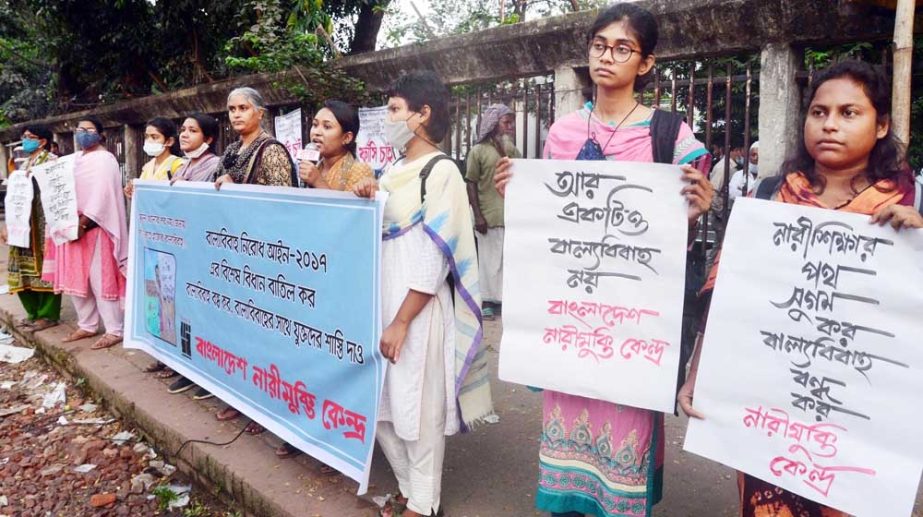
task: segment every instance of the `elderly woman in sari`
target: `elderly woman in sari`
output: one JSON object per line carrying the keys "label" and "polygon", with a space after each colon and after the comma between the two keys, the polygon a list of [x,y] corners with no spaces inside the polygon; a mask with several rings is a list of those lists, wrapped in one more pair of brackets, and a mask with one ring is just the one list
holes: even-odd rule
{"label": "elderly woman in sari", "polygon": [[[286,186],[291,187],[297,185],[297,174],[288,152],[284,145],[269,134],[260,125],[266,110],[263,98],[254,88],[243,87],[232,90],[227,99],[228,114],[232,126],[240,138],[227,147],[215,173],[215,188],[219,190],[222,184],[231,183],[271,186]],[[219,422],[233,419],[240,415],[239,411],[231,406],[215,414]],[[261,434],[265,429],[255,422],[250,422],[245,429],[250,434]]]}
{"label": "elderly woman in sari", "polygon": [[90,347],[95,350],[111,347],[122,341],[124,316],[122,305],[125,293],[125,276],[128,248],[126,213],[121,174],[117,160],[102,144],[102,123],[93,115],[81,119],[75,132],[77,143],[81,150],[75,158],[74,175],[79,220],[77,239],[55,246],[50,236],[46,244],[47,253],[43,266],[43,280],[51,282],[56,293],[65,293],[71,296],[78,315],[78,329],[65,338],[65,342],[81,340],[97,334],[100,318],[107,332]]}
{"label": "elderly woman in sari", "polygon": [[239,139],[228,146],[216,171],[216,190],[224,183],[235,183],[271,186],[297,186],[297,173],[286,148],[260,126],[266,110],[265,103],[259,92],[250,87],[242,87],[232,90],[227,99],[228,114],[232,128],[238,133]]}
{"label": "elderly woman in sari", "polygon": [[[26,318],[16,326],[28,331],[39,331],[57,325],[60,318],[62,296],[53,292],[55,286],[41,279],[45,248],[45,218],[38,185],[31,176],[32,168],[56,159],[55,155],[48,150],[52,141],[52,132],[45,126],[30,123],[24,130],[22,136],[22,149],[28,156],[19,173],[28,179],[29,186],[33,192],[28,228],[23,228],[28,234],[28,247],[9,246],[8,274],[7,279],[10,293],[18,295],[26,313]],[[3,226],[1,235],[3,242],[7,242],[8,235],[7,226]]]}

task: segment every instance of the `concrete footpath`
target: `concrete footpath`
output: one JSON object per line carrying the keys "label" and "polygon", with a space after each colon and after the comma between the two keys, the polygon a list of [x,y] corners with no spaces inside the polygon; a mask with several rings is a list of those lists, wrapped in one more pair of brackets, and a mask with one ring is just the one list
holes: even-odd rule
{"label": "concrete footpath", "polygon": [[[195,481],[245,514],[291,516],[372,516],[378,513],[371,498],[395,491],[396,485],[384,458],[376,449],[369,493],[361,498],[354,495],[358,485],[306,456],[280,460],[272,453],[279,441],[268,432],[256,437],[245,434],[227,447],[190,442],[178,458],[175,453],[187,439],[229,442],[247,424],[244,418],[222,424],[214,419],[214,413],[225,406],[218,400],[194,401],[189,394],[171,395],[165,390],[171,380],[161,380],[140,371],[153,360],[142,352],[115,347],[104,351],[90,351],[93,339],[63,344],[60,340],[73,330],[74,313],[71,303],[65,299],[65,324],[34,334],[17,334],[24,342],[33,344],[56,368],[77,379],[115,413],[137,427],[166,457]],[[444,513],[451,517],[524,516],[543,515],[534,509],[538,442],[541,423],[541,397],[520,386],[496,380],[497,351],[501,329],[500,322],[488,322],[485,330],[494,378],[493,394],[500,423],[483,425],[472,433],[448,438],[442,498]],[[655,507],[655,516],[684,517],[731,517],[737,515],[736,479],[731,469],[682,451],[686,420],[667,415],[665,492],[664,501]],[[0,322],[7,325],[25,315],[16,296],[0,296]],[[923,517],[923,492],[918,492],[914,517]],[[6,271],[6,247],[0,248],[0,271]]]}

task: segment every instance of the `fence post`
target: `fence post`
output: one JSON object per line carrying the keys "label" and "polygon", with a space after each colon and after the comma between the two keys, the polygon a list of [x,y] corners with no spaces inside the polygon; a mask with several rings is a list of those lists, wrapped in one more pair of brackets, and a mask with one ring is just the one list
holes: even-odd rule
{"label": "fence post", "polygon": [[797,72],[801,69],[804,58],[803,50],[798,50],[785,43],[768,43],[762,48],[761,55],[760,88],[758,123],[759,139],[762,143],[759,153],[759,178],[780,174],[781,166],[786,157],[796,150],[802,124],[801,115],[801,91],[796,79]]}
{"label": "fence post", "polygon": [[579,110],[584,103],[583,90],[586,83],[582,77],[575,69],[572,65],[562,65],[554,69],[555,118],[558,118],[566,116],[573,112]]}
{"label": "fence post", "polygon": [[142,161],[142,152],[144,137],[144,126],[124,125],[124,161],[126,173],[126,180],[137,178],[143,165]]}

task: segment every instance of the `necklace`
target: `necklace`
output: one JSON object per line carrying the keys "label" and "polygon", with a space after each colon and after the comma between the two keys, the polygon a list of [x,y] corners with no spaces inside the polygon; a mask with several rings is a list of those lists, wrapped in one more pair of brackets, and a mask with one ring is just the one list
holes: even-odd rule
{"label": "necklace", "polygon": [[[603,155],[605,155],[605,150],[611,142],[612,139],[618,130],[624,123],[634,112],[640,105],[640,101],[636,101],[636,104],[614,128],[609,138],[606,143],[602,148]],[[595,110],[595,103],[594,108]]]}

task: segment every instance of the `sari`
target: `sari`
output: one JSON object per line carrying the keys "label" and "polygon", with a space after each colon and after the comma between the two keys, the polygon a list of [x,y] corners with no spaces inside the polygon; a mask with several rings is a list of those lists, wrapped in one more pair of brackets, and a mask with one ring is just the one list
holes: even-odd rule
{"label": "sari", "polygon": [[356,159],[351,153],[348,152],[336,161],[330,169],[323,174],[323,179],[329,186],[333,190],[350,192],[362,179],[374,179],[374,173],[369,165]]}
{"label": "sari", "polygon": [[[26,291],[45,292],[53,292],[53,284],[41,280],[45,251],[45,229],[46,223],[40,193],[35,181],[32,181],[34,191],[30,220],[30,247],[24,248],[9,245],[8,274],[7,280],[11,293],[18,293]],[[25,170],[29,172],[34,167],[56,159],[56,156],[47,151],[42,151],[35,159],[26,165]]]}
{"label": "sari", "polygon": [[[539,466],[540,470],[536,506],[541,510],[558,513],[573,512],[603,516],[650,516],[653,507],[662,497],[664,454],[663,413],[553,391],[545,390],[543,405],[543,428],[540,443]],[[650,128],[651,118],[616,129],[591,114],[592,105],[588,103],[584,108],[555,122],[550,129],[544,153],[547,159],[577,160],[585,143],[590,136],[600,143],[603,155],[609,160],[653,162],[653,145]],[[680,127],[674,149],[673,164],[706,163],[711,159],[703,145],[697,141],[690,127],[684,123]]]}
{"label": "sari", "polygon": [[[844,205],[837,207],[829,207],[817,196],[806,176],[800,172],[786,174],[777,192],[772,197],[772,201],[820,208],[838,210],[870,216],[883,208],[894,204],[912,206],[914,202],[914,188],[903,186],[892,180],[881,180],[865,189]],[[767,482],[739,471],[738,477],[741,517],[774,517],[779,516],[810,517],[849,517],[846,513],[836,510],[797,495]],[[716,284],[720,260],[720,251],[716,257],[700,296],[710,297]],[[707,315],[707,311],[702,326],[703,331]]]}

